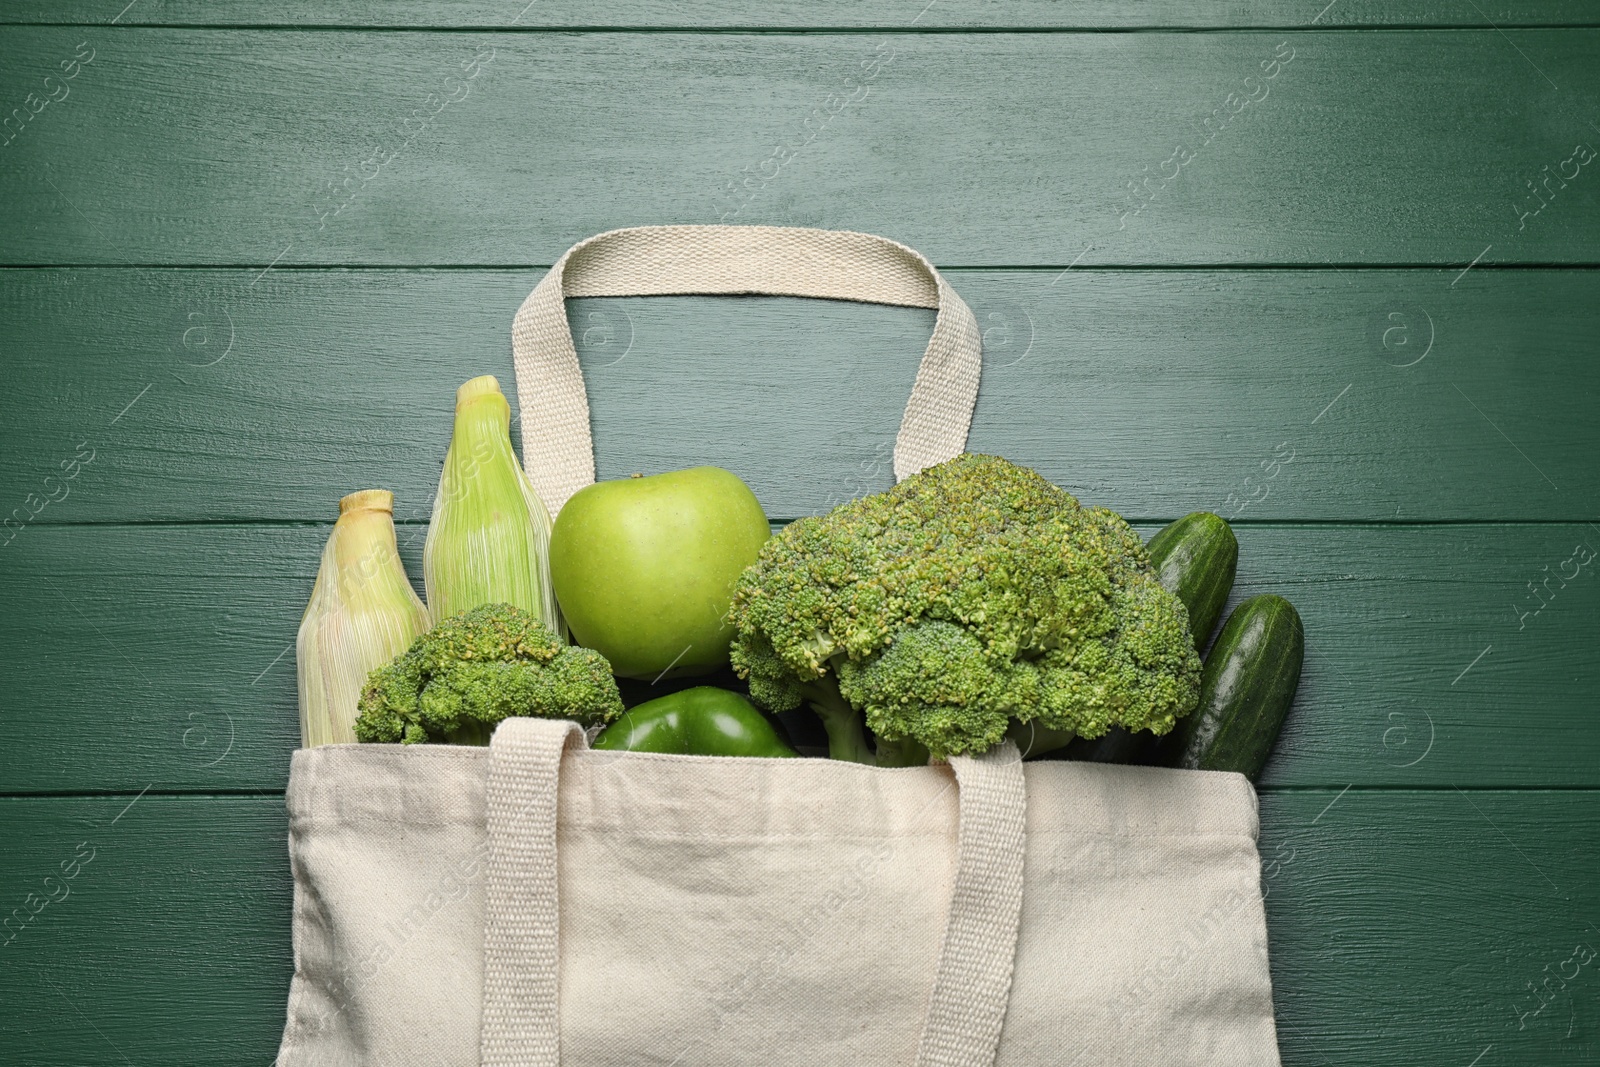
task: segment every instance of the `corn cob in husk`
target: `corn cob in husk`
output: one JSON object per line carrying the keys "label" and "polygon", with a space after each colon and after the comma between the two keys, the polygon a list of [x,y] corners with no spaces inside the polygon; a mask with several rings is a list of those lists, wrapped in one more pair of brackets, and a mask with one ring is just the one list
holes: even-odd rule
{"label": "corn cob in husk", "polygon": [[453,434],[442,472],[424,553],[424,580],[428,604],[434,619],[442,620],[488,603],[509,603],[528,612],[556,633],[564,633],[551,582],[548,559],[551,520],[513,452],[509,435],[510,407],[495,378],[487,375],[470,380],[458,389]]}
{"label": "corn cob in husk", "polygon": [[355,742],[354,725],[360,692],[371,670],[388,663],[430,626],[429,613],[412,588],[399,558],[392,516],[393,494],[384,490],[367,490],[342,497],[339,517],[325,547],[309,603],[300,625],[296,645],[303,746]]}

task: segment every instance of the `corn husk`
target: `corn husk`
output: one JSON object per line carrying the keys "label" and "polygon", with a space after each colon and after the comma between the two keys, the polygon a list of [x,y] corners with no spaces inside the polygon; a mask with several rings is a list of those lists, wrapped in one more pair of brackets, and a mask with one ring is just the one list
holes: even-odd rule
{"label": "corn husk", "polygon": [[514,454],[509,435],[510,407],[494,376],[481,376],[465,383],[458,389],[453,434],[443,468],[424,553],[424,577],[427,600],[433,618],[441,620],[487,603],[509,603],[532,614],[557,634],[563,631],[550,577],[548,558],[551,520]]}
{"label": "corn husk", "polygon": [[340,502],[340,515],[325,547],[311,597],[299,628],[296,645],[303,746],[355,742],[354,725],[360,693],[370,672],[395,658],[431,625],[428,611],[412,588],[399,558],[392,516],[393,494],[384,490],[369,490],[346,495]]}

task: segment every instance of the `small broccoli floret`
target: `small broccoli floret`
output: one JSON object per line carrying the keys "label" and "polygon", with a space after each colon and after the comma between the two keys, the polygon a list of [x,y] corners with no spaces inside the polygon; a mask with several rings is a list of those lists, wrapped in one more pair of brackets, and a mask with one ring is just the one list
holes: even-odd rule
{"label": "small broccoli floret", "polygon": [[867,723],[882,741],[917,740],[933,752],[944,753],[987,749],[1002,740],[1010,717],[1024,713],[1037,698],[1037,675],[1026,665],[992,664],[974,632],[951,622],[931,619],[903,630],[888,648],[859,664],[847,660],[839,665],[839,689],[847,701],[864,712]]}
{"label": "small broccoli floret", "polygon": [[747,679],[752,697],[756,703],[775,713],[780,713],[798,708],[804,700],[800,681],[777,656],[770,642],[757,632],[741,643],[735,643],[732,654],[735,668]]}
{"label": "small broccoli floret", "polygon": [[730,653],[735,670],[748,679],[754,701],[778,712],[810,700],[834,735],[838,709],[825,707],[830,692],[864,718],[882,743],[918,742],[938,757],[985,750],[1000,741],[1012,719],[1095,738],[1114,725],[1165,733],[1198,702],[1200,668],[1181,601],[1161,587],[1138,535],[1111,510],[1085,507],[1035,473],[997,457],[967,454],[912,476],[885,493],[850,502],[827,515],[797,521],[768,542],[736,586],[730,616],[737,633]]}
{"label": "small broccoli floret", "polygon": [[417,638],[406,652],[370,675],[360,700],[355,732],[361,742],[438,742],[484,744],[500,720],[515,716],[573,719],[588,724],[607,724],[621,715],[624,708],[608,662],[594,650],[568,646],[530,614],[507,604],[489,604],[449,618]]}

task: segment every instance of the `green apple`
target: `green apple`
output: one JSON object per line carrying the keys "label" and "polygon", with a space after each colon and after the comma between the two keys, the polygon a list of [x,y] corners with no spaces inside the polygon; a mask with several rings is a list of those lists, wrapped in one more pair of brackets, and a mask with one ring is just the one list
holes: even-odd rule
{"label": "green apple", "polygon": [[603,653],[619,676],[654,679],[669,671],[671,676],[703,673],[726,665],[733,631],[726,621],[733,585],[770,535],[770,526],[755,495],[737,476],[720,468],[705,466],[670,473],[595,483],[574,494],[562,508],[554,524],[549,550],[554,591],[575,642]]}

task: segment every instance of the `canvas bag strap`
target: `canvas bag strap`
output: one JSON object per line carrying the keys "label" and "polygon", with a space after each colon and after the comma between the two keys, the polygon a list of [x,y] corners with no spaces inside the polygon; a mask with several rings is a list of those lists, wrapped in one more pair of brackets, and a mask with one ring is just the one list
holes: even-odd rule
{"label": "canvas bag strap", "polygon": [[[559,903],[557,829],[560,765],[565,752],[586,747],[582,731],[573,723],[534,719],[507,719],[492,737],[487,799],[489,848],[481,1061],[484,1067],[558,1067],[560,1060],[559,993]],[[918,1055],[918,1067],[991,1067],[1008,1003],[1022,898],[1026,802],[1022,765],[1015,746],[1009,743],[978,758],[958,757],[951,760],[959,790],[957,860],[951,903]]]}
{"label": "canvas bag strap", "polygon": [[957,860],[951,900],[933,988],[918,1049],[917,1067],[992,1067],[1009,1001],[1023,897],[1026,817],[1025,779],[1020,753],[1009,740],[982,756],[950,758],[959,789]]}
{"label": "canvas bag strap", "polygon": [[523,303],[514,319],[512,337],[525,471],[553,516],[574,492],[596,480],[588,400],[563,300],[570,297],[718,294],[763,294],[823,298],[938,309],[935,326],[922,360],[896,441],[893,466],[898,480],[964,451],[981,371],[981,337],[973,313],[930,263],[911,248],[882,237],[855,232],[757,226],[681,225],[623,228],[591,237],[568,249]]}
{"label": "canvas bag strap", "polygon": [[503,721],[493,734],[487,786],[488,855],[483,1010],[480,1055],[483,1067],[558,1067],[560,1046],[557,1007],[559,970],[557,852],[559,773],[564,752],[588,747],[584,732],[575,722],[514,718]]}

